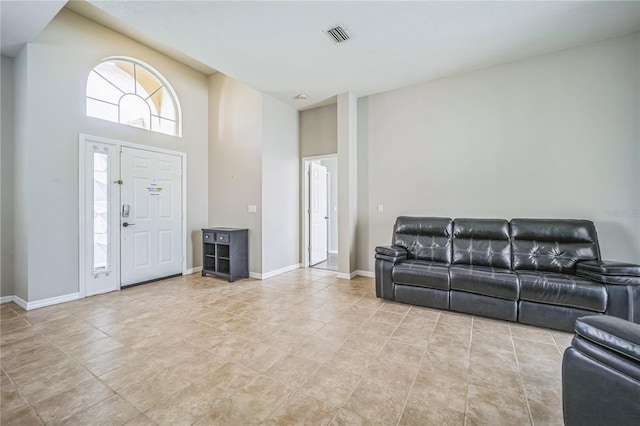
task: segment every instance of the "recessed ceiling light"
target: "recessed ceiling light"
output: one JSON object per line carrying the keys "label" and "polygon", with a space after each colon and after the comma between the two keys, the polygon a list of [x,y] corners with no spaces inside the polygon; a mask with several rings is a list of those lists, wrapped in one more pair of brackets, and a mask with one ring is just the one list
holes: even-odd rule
{"label": "recessed ceiling light", "polygon": [[298,100],[305,100],[307,99],[307,95],[302,93],[297,95],[294,98]]}

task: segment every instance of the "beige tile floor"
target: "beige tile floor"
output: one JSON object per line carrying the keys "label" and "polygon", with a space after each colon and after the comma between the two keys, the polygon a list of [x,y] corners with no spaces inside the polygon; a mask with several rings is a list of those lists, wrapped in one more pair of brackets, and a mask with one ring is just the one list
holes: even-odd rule
{"label": "beige tile floor", "polygon": [[338,271],[338,255],[329,253],[327,255],[327,260],[324,261],[314,265],[313,264],[313,268],[318,269],[320,269],[332,271]]}
{"label": "beige tile floor", "polygon": [[560,364],[562,352],[571,340],[569,334],[466,315],[385,302],[375,298],[373,279],[338,280],[332,272],[310,269],[301,269],[264,281],[244,280],[233,283],[191,275],[27,312],[11,303],[1,306],[1,425],[62,424],[87,425],[143,425],[276,424],[495,425],[562,424]]}

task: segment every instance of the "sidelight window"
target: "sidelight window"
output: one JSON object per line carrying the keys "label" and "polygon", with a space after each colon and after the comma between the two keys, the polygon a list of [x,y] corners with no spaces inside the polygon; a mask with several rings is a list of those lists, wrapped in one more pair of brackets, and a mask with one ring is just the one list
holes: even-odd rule
{"label": "sidelight window", "polygon": [[93,243],[93,272],[97,273],[109,270],[109,232],[109,214],[108,210],[110,198],[109,181],[109,156],[108,152],[100,152],[98,147],[93,153],[93,230],[94,236]]}

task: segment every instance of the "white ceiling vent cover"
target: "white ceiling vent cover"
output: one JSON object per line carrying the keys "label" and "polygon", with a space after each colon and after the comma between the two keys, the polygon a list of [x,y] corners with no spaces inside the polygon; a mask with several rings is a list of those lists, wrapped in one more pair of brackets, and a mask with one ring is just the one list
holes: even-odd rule
{"label": "white ceiling vent cover", "polygon": [[345,28],[341,26],[336,26],[325,31],[328,37],[336,44],[344,42],[352,38]]}

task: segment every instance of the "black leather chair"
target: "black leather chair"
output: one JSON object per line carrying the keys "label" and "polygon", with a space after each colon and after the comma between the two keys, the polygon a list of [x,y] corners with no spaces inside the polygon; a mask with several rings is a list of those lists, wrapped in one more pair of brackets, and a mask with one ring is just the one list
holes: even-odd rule
{"label": "black leather chair", "polygon": [[620,426],[640,425],[640,325],[616,317],[599,315],[579,318],[576,322],[572,346],[565,351],[562,368],[563,406],[565,426],[615,425]]}

